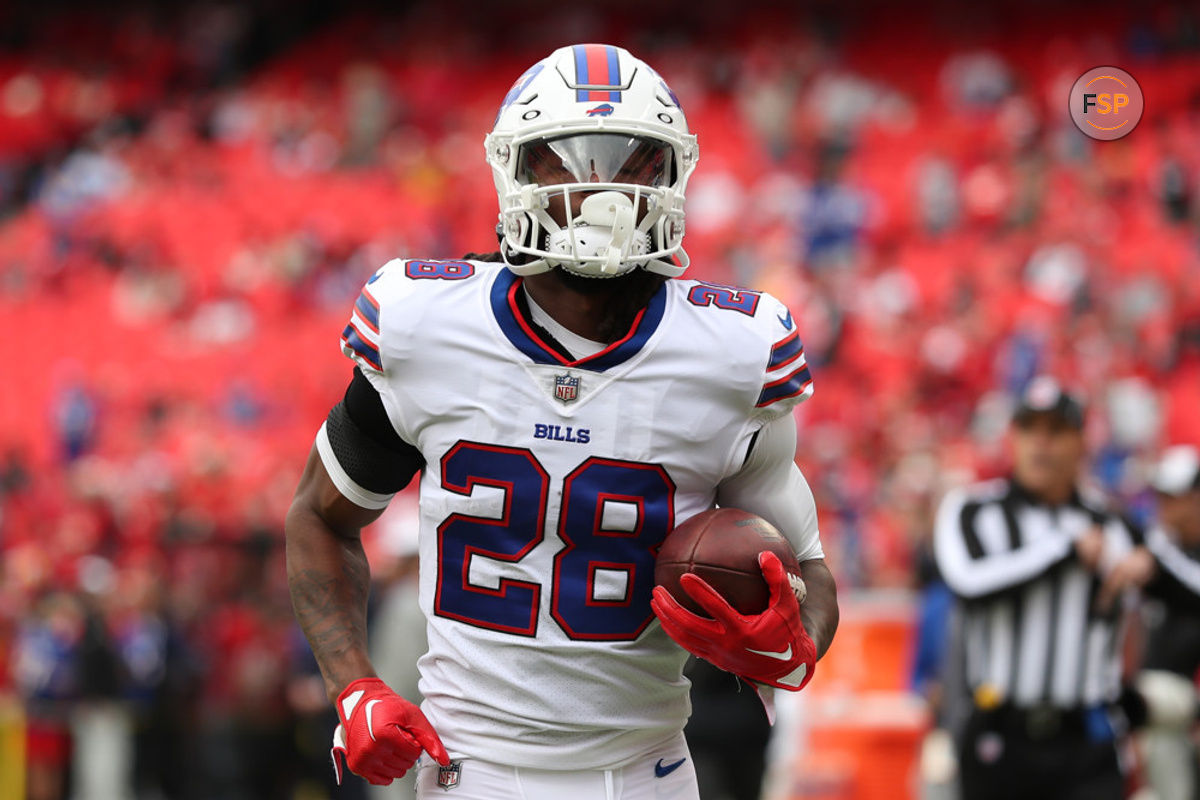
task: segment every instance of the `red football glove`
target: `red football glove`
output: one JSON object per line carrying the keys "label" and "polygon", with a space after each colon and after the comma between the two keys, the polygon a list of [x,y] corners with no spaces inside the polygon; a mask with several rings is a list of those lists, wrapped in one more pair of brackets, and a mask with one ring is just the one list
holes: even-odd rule
{"label": "red football glove", "polygon": [[748,616],[740,614],[708,583],[693,573],[685,573],[679,580],[683,590],[713,617],[709,620],[686,609],[661,585],[654,589],[651,605],[665,632],[683,648],[722,669],[748,679],[790,691],[800,691],[811,678],[815,670],[816,648],[801,621],[800,606],[782,562],[774,553],[762,552],[757,559],[770,589],[770,601],[767,609],[760,614]]}
{"label": "red football glove", "polygon": [[402,777],[414,764],[424,749],[442,766],[448,765],[449,757],[439,737],[418,707],[396,694],[379,678],[364,678],[351,682],[338,697],[336,707],[341,724],[335,729],[331,753],[338,785],[342,779],[341,754],[350,770],[375,785],[390,785],[395,778]]}

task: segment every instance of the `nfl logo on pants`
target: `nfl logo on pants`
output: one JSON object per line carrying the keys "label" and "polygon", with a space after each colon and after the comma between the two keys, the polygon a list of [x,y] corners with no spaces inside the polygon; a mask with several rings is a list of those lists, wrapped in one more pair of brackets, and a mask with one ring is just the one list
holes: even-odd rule
{"label": "nfl logo on pants", "polygon": [[564,375],[555,375],[555,398],[564,403],[568,403],[577,399],[581,378],[567,374]]}
{"label": "nfl logo on pants", "polygon": [[462,762],[457,760],[450,762],[447,766],[438,768],[437,785],[446,790],[456,787],[460,782],[462,766]]}

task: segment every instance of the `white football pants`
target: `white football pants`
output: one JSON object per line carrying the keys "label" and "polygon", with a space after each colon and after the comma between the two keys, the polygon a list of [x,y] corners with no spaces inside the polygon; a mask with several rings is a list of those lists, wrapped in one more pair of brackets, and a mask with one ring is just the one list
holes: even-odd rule
{"label": "white football pants", "polygon": [[[418,800],[607,800],[698,800],[699,792],[693,764],[681,733],[676,739],[619,768],[607,770],[538,769],[508,766],[476,759],[455,760],[448,772],[425,755],[417,766],[416,795]],[[461,765],[457,771],[453,769],[453,764]],[[564,758],[563,767],[570,766]]]}

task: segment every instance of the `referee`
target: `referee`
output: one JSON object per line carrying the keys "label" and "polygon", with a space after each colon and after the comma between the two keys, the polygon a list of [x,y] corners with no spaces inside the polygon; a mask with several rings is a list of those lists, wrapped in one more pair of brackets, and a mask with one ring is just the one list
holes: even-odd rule
{"label": "referee", "polygon": [[958,598],[962,620],[961,651],[972,706],[959,745],[959,776],[962,800],[1052,800],[1120,800],[1124,793],[1116,743],[1128,725],[1116,704],[1122,689],[1122,595],[1149,579],[1154,567],[1138,532],[1078,483],[1085,460],[1083,405],[1049,376],[1035,378],[1020,399],[1011,426],[1012,475],[949,493],[939,508],[934,537],[935,560],[947,584]]}

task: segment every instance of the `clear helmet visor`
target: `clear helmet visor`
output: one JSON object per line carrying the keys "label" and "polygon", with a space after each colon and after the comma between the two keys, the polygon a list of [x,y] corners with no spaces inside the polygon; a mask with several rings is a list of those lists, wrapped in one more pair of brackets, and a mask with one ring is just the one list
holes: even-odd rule
{"label": "clear helmet visor", "polygon": [[520,149],[516,176],[519,183],[543,186],[577,183],[621,183],[655,187],[669,186],[672,149],[667,143],[650,138],[612,133],[578,134],[526,143]]}

